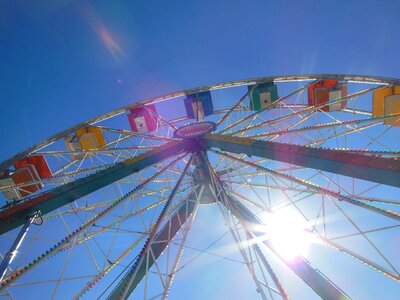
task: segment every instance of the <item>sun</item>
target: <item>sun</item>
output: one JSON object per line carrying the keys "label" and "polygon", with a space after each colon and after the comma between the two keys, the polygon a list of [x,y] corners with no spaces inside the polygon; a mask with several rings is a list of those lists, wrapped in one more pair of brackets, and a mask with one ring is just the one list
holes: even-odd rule
{"label": "sun", "polygon": [[265,225],[265,233],[264,240],[269,240],[271,243],[275,251],[286,260],[291,261],[300,256],[306,256],[310,247],[310,245],[314,240],[311,233],[309,231],[310,226],[308,222],[304,220],[304,218],[293,212],[288,210],[272,213],[266,213],[262,216],[262,220]]}

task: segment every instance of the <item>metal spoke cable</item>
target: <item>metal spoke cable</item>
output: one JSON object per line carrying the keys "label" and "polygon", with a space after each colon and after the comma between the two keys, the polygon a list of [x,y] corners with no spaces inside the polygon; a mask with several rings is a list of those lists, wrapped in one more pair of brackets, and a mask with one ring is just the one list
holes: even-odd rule
{"label": "metal spoke cable", "polygon": [[251,114],[237,121],[229,126],[218,132],[219,133],[221,134],[233,128],[247,120],[252,118],[256,115],[261,113],[270,108],[289,98],[305,89],[309,86],[317,81],[311,83],[301,87],[295,91],[284,97],[282,97],[276,101],[267,105],[260,110],[261,111],[254,112]]}
{"label": "metal spoke cable", "polygon": [[[379,88],[381,88],[381,86],[380,86],[368,89],[358,92],[356,92],[347,96],[343,97],[324,103],[314,106],[310,106],[294,113],[292,113],[276,119],[270,120],[251,126],[240,129],[231,133],[231,135],[233,135],[237,134],[257,128],[261,127],[261,126],[274,124],[283,121],[290,119],[290,118],[298,116],[298,114],[304,113],[310,111],[312,111],[316,109],[320,109],[328,105],[335,103],[339,103],[347,100],[348,99],[368,93],[375,90]],[[272,102],[275,103],[277,102]]]}
{"label": "metal spoke cable", "polygon": [[320,193],[332,196],[335,198],[355,205],[372,211],[396,220],[400,220],[400,214],[396,212],[389,210],[382,209],[371,204],[368,204],[358,200],[354,199],[350,196],[344,195],[338,192],[324,188],[315,184],[293,176],[277,172],[275,170],[257,165],[248,161],[241,159],[229,154],[214,150],[211,150],[212,152],[229,157],[233,159],[252,166],[257,169],[261,169],[279,177],[289,180],[307,187]]}
{"label": "metal spoke cable", "polygon": [[383,121],[384,120],[399,117],[400,113],[396,113],[396,114],[377,116],[367,118],[359,119],[355,119],[338,122],[339,121],[334,122],[324,123],[307,126],[299,128],[289,128],[281,130],[261,133],[257,134],[249,135],[245,136],[249,138],[259,137],[276,136],[274,135],[291,134],[305,131],[318,130],[324,128],[330,128],[340,126],[344,126],[352,124],[359,124],[367,122]]}
{"label": "metal spoke cable", "polygon": [[31,262],[15,271],[2,281],[0,288],[1,290],[6,286],[25,273],[30,270],[40,262],[55,254],[59,249],[69,243],[71,239],[80,233],[86,228],[92,225],[96,221],[118,205],[125,200],[129,198],[133,195],[135,191],[140,189],[154,178],[166,170],[169,166],[174,164],[180,160],[184,156],[180,156],[176,159],[175,159],[169,164],[158,172],[154,174],[150,177],[144,182],[140,184],[122,197],[117,200],[97,215],[88,220],[88,221],[80,226],[74,231],[61,240],[47,251],[43,253]]}
{"label": "metal spoke cable", "polygon": [[[138,255],[138,259],[136,260],[135,265],[136,266],[140,265],[144,260],[150,246],[153,240],[160,225],[164,218],[172,200],[177,192],[181,182],[186,174],[190,166],[191,162],[193,158],[193,154],[189,160],[176,184],[164,206],[159,216],[156,221],[153,229],[150,233],[146,241],[144,246]],[[133,272],[131,272],[129,280],[123,288],[120,296],[123,298],[126,298],[132,282],[137,273],[138,268]]]}
{"label": "metal spoke cable", "polygon": [[244,96],[241,97],[226,113],[217,121],[216,126],[218,127],[232,112],[233,111],[249,96],[260,83],[259,81],[256,85],[252,86],[252,88],[247,91]]}

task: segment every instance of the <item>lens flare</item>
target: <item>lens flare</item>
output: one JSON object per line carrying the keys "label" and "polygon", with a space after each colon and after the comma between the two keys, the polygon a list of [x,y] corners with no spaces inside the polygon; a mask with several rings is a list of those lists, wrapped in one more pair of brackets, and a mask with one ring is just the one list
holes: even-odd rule
{"label": "lens flare", "polygon": [[111,30],[110,26],[107,26],[105,22],[91,5],[88,4],[83,6],[81,12],[84,18],[88,24],[92,29],[108,52],[114,59],[117,62],[121,62],[125,54],[121,46],[119,40],[118,42],[117,34]]}
{"label": "lens flare", "polygon": [[104,45],[112,56],[117,60],[118,59],[122,56],[122,51],[120,47],[115,40],[115,39],[110,32],[105,26],[102,22],[99,21],[95,27],[94,29],[96,33],[99,37]]}
{"label": "lens flare", "polygon": [[285,259],[290,261],[294,260],[297,256],[306,256],[308,252],[311,243],[315,242],[315,240],[307,230],[309,230],[309,224],[301,217],[297,214],[287,211],[281,211],[276,213],[267,213],[263,215],[262,219],[265,225],[265,230],[266,234],[264,239],[270,241],[273,247],[277,252],[281,256]]}

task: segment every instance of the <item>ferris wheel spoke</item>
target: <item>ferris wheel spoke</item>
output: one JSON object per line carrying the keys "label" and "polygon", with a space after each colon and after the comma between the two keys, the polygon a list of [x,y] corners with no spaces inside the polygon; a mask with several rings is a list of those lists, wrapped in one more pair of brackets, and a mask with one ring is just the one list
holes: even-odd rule
{"label": "ferris wheel spoke", "polygon": [[[233,217],[225,206],[219,206],[223,216],[226,224],[238,248],[254,282],[263,299],[267,299],[267,296],[262,287],[260,280],[258,279],[254,269],[254,264],[251,257],[249,243],[246,235],[245,241],[248,243],[244,245],[243,239],[240,235],[239,228],[239,224],[233,220]],[[221,202],[225,202],[225,197],[226,190],[223,190],[223,185],[216,179],[215,174],[216,176],[215,170],[212,169],[210,164],[209,167],[214,176],[212,176],[214,187],[218,190],[214,191],[214,192],[217,199]],[[269,288],[268,287],[268,292],[272,300],[273,297]],[[265,286],[269,287],[268,283],[265,279]],[[248,249],[248,251],[245,250]]]}
{"label": "ferris wheel spoke", "polygon": [[[139,254],[135,263],[131,269],[121,280],[109,296],[113,299],[118,297],[127,298],[132,292],[145,274],[148,266],[154,265],[155,261],[149,254],[149,250],[158,257],[169,242],[159,244],[153,244],[154,240],[158,240],[157,232],[160,225],[162,223],[171,203],[173,200],[179,188],[181,183],[187,172],[193,158],[192,154],[171,193],[155,223],[154,229],[150,232],[145,244]],[[166,240],[165,236],[174,236],[181,226],[177,222],[180,218],[180,214],[178,213],[167,222],[167,229],[162,228],[160,235],[163,236],[162,240]],[[187,217],[182,217],[186,221],[188,217],[192,214],[195,208],[194,203],[190,209],[186,206],[193,202],[187,200],[186,205],[181,206],[187,211],[190,210],[190,214],[185,214]],[[168,228],[174,223],[174,230]],[[156,247],[154,250],[153,246]]]}
{"label": "ferris wheel spoke", "polygon": [[[58,280],[56,279],[50,279],[48,280],[44,280],[31,282],[17,283],[16,283],[12,286],[17,287],[27,286],[40,285],[45,285],[49,283],[54,283]],[[64,281],[71,281],[83,279],[90,278],[94,277],[94,275],[84,275],[86,276],[68,277],[64,278]]]}
{"label": "ferris wheel spoke", "polygon": [[352,198],[352,197],[344,195],[338,192],[330,190],[291,175],[289,175],[277,172],[275,170],[267,168],[239,158],[226,153],[223,153],[216,151],[216,153],[221,155],[225,155],[230,158],[249,165],[253,166],[254,168],[269,172],[271,174],[286,180],[299,184],[308,188],[321,194],[329,195],[341,201],[344,201],[377,213],[386,216],[395,220],[400,220],[400,215],[397,213],[390,210],[386,210],[363,202]]}
{"label": "ferris wheel spoke", "polygon": [[244,185],[245,185],[251,189],[251,190],[256,196],[260,203],[265,207],[267,207],[267,205],[264,200],[259,194],[255,188],[250,184],[246,184],[247,182],[248,181],[244,180]]}
{"label": "ferris wheel spoke", "polygon": [[[295,127],[302,123],[307,121],[309,119],[315,115],[315,112],[312,112],[307,115],[303,117],[298,121],[291,125],[287,128],[285,129],[287,130],[291,130],[291,128]],[[277,138],[280,137],[281,134],[274,134],[273,136],[268,139],[268,141],[272,141]],[[251,136],[245,136],[248,137],[253,137]],[[286,130],[282,130],[280,131],[284,131]],[[257,134],[256,136],[258,137]]]}
{"label": "ferris wheel spoke", "polygon": [[167,120],[159,114],[156,112],[152,110],[148,109],[145,107],[146,110],[153,116],[157,119],[168,125],[168,126],[174,130],[178,129],[177,128],[173,123]]}
{"label": "ferris wheel spoke", "polygon": [[129,138],[136,137],[142,138],[148,140],[167,141],[171,141],[176,140],[176,139],[168,137],[160,136],[154,134],[134,132],[129,130],[112,128],[107,127],[103,126],[97,126],[97,128],[98,128],[109,131],[110,132],[123,134],[124,136],[119,139],[115,141],[112,143],[116,143]]}
{"label": "ferris wheel spoke", "polygon": [[[161,254],[164,249],[168,244],[171,238],[176,234],[179,229],[193,213],[195,209],[195,202],[191,201],[185,201],[180,207],[169,219],[162,229],[157,234],[155,240],[151,245],[151,251],[152,255],[146,255],[148,258],[141,263],[135,262],[131,269],[136,267],[138,270],[132,282],[133,288],[137,285],[155,262],[157,257]],[[131,271],[130,271],[123,277],[122,282],[129,280],[125,277],[129,275],[132,276]],[[114,300],[116,291],[115,289],[109,297]],[[164,287],[170,286],[171,282]],[[172,277],[173,276],[176,271],[172,272]],[[121,282],[120,282],[118,286],[121,286]],[[158,271],[159,276],[161,276]],[[152,230],[154,230],[154,226]]]}
{"label": "ferris wheel spoke", "polygon": [[270,120],[266,120],[256,124],[248,126],[245,127],[230,133],[230,135],[246,134],[245,133],[245,132],[256,129],[264,128],[266,126],[270,126],[280,123],[278,122],[286,121],[293,118],[297,117],[301,114],[306,113],[312,114],[314,112],[313,107],[308,107],[299,111],[293,112],[289,114]]}
{"label": "ferris wheel spoke", "polygon": [[[185,222],[182,234],[181,242],[180,242],[178,251],[177,252],[171,270],[168,274],[167,278],[166,279],[166,284],[162,298],[163,300],[167,299],[172,283],[173,280],[176,274],[185,245],[187,238],[189,232],[191,228],[194,221],[194,219],[196,215],[197,207],[189,217],[188,220]],[[168,247],[168,254],[169,256],[169,251],[170,247]],[[166,269],[168,273],[168,263]],[[169,237],[170,241],[172,238],[170,235]],[[154,254],[153,252],[153,259],[155,259]]]}
{"label": "ferris wheel spoke", "polygon": [[358,115],[363,115],[370,116],[373,114],[370,111],[364,110],[353,108],[344,108],[342,111],[344,112],[353,114]]}
{"label": "ferris wheel spoke", "polygon": [[59,150],[55,151],[47,151],[37,152],[34,154],[39,155],[51,155],[56,156],[62,154],[86,154],[84,153],[92,154],[96,154],[100,153],[101,154],[105,154],[115,152],[129,152],[133,150],[150,150],[154,148],[153,146],[139,146],[135,147],[115,148],[96,149],[86,150],[81,150],[69,151],[65,150],[63,151]]}
{"label": "ferris wheel spoke", "polygon": [[244,122],[254,117],[272,107],[289,98],[295,95],[304,90],[314,83],[319,81],[315,81],[315,82],[310,83],[303,86],[286,96],[282,97],[276,101],[272,103],[267,105],[259,111],[251,113],[251,114],[237,121],[218,132],[220,134],[224,133],[230,130]]}
{"label": "ferris wheel spoke", "polygon": [[354,192],[351,192],[338,182],[336,182],[332,179],[333,175],[332,173],[330,177],[329,177],[322,172],[318,170],[317,171],[316,175],[320,176],[325,179],[331,184],[337,188],[340,192],[344,192],[347,195],[354,199],[363,201],[372,202],[391,204],[395,205],[399,205],[400,203],[399,201],[394,200],[377,198],[373,197],[365,197],[367,196],[362,197],[361,195],[368,191],[370,191],[376,188],[381,186],[381,184],[375,184],[371,186],[370,186],[359,193],[355,194]]}
{"label": "ferris wheel spoke", "polygon": [[231,113],[240,106],[245,99],[250,95],[259,84],[259,82],[256,84],[250,89],[245,93],[245,95],[240,98],[225,114],[217,121],[216,125],[217,127],[227,118],[228,118]]}
{"label": "ferris wheel spoke", "polygon": [[67,161],[67,164],[61,167],[60,167],[52,173],[53,176],[57,176],[58,175],[69,168],[72,167],[79,162],[81,161],[78,160],[74,160],[70,161]]}
{"label": "ferris wheel spoke", "polygon": [[[333,122],[316,124],[312,126],[307,126],[299,128],[287,128],[282,130],[263,133],[252,135],[245,136],[249,138],[261,137],[278,136],[284,134],[294,134],[299,132],[317,130],[329,128],[342,126],[346,126],[352,124],[359,124],[378,121],[382,122],[387,119],[395,118],[400,116],[400,113],[396,113],[398,114],[371,117],[360,119],[354,119],[350,120],[342,121],[337,120]],[[294,127],[293,125],[289,127]]]}
{"label": "ferris wheel spoke", "polygon": [[[19,269],[9,276],[2,284],[0,289],[9,284],[13,281],[18,277],[25,273],[34,266],[38,263],[41,262],[56,253],[64,246],[68,243],[85,229],[94,224],[95,222],[124,201],[132,196],[133,192],[141,188],[150,182],[156,177],[163,172],[169,167],[178,161],[180,158],[173,161],[156,173],[151,176],[147,180],[136,187],[130,192],[126,194],[121,198],[118,199],[105,209],[94,217],[90,219],[85,223],[82,224],[79,228],[72,232],[71,233],[62,215],[61,214],[61,218],[68,232],[70,232],[68,235],[49,250],[44,253],[35,260],[28,265]],[[83,241],[87,247],[89,254],[91,252],[86,243],[86,239],[83,239]],[[98,270],[99,269],[92,253],[91,256],[94,260],[94,264],[96,265]]]}
{"label": "ferris wheel spoke", "polygon": [[[268,172],[264,170],[260,170],[257,172],[243,174],[239,174],[236,176],[244,178],[242,181],[236,181],[232,180],[233,176],[230,176],[228,182],[237,186],[235,189],[238,189],[242,186],[252,186],[253,188],[262,189],[266,190],[273,189],[284,191],[295,191],[308,194],[307,198],[317,193],[316,191],[313,191],[308,188],[303,188],[302,185],[298,184],[296,186],[288,185],[283,181],[281,185],[277,184],[273,186],[267,182],[264,184],[257,184],[250,182],[251,178],[255,177],[258,175],[268,174]],[[362,197],[361,194],[373,189],[381,184],[376,184],[372,186],[357,194],[347,191],[337,183],[335,182],[320,171],[317,170],[317,172],[305,179],[306,182],[310,181],[313,177],[317,176],[321,176],[334,185],[341,191],[343,191],[348,195],[354,199],[359,200],[371,202],[377,202],[398,205],[399,203],[398,201],[386,199],[382,199],[374,197]],[[276,170],[274,171],[281,172],[280,170]],[[299,200],[293,201],[295,202],[301,201]],[[279,208],[287,207],[285,206]]]}
{"label": "ferris wheel spoke", "polygon": [[265,121],[251,126],[247,126],[243,128],[230,133],[231,135],[235,135],[251,130],[259,128],[265,125],[269,125],[288,120],[292,118],[296,117],[300,114],[317,110],[332,104],[333,103],[339,103],[345,101],[354,97],[357,97],[371,92],[382,87],[383,86],[378,86],[351,94],[350,95],[321,104],[317,106],[310,106],[299,111],[292,113],[286,115],[275,119]]}
{"label": "ferris wheel spoke", "polygon": [[[125,142],[126,146],[118,146],[121,142],[126,140],[131,136],[121,136],[119,133],[120,136],[107,141],[105,145],[95,149],[73,150],[75,151],[57,150],[40,150],[31,154],[36,155],[40,155],[51,159],[51,157],[60,157],[59,164],[58,170],[54,171],[52,175],[56,175],[64,171],[77,162],[81,165],[86,162],[96,159],[97,163],[105,164],[110,163],[114,163],[122,158],[127,158],[132,157],[143,151],[154,149],[155,145],[142,145],[144,138],[141,138],[139,143],[135,142],[132,146]],[[72,161],[64,157],[64,154],[68,154],[72,157]],[[106,127],[104,127],[103,132],[107,132]],[[80,159],[73,159],[78,156]],[[104,158],[108,157],[105,163]],[[92,165],[97,165],[92,162]]]}
{"label": "ferris wheel spoke", "polygon": [[14,300],[15,298],[12,294],[7,288],[4,294],[0,294],[0,297],[8,297],[10,299]]}
{"label": "ferris wheel spoke", "polygon": [[[254,188],[266,190],[267,189],[285,190],[296,191],[302,193],[310,193],[310,190],[305,188],[300,188],[289,186],[274,185],[266,184],[256,184],[247,182],[247,183],[243,184],[246,186],[250,185]],[[235,181],[229,180],[229,183],[240,185],[244,183],[240,181]],[[255,172],[255,173],[251,175],[254,176],[260,175],[260,173]],[[262,171],[261,174],[267,174],[269,173],[265,171]]]}
{"label": "ferris wheel spoke", "polygon": [[[254,243],[249,241],[248,232],[245,232],[245,237],[241,236],[240,231],[238,224],[234,221],[232,216],[229,212],[223,205],[220,209],[230,232],[240,252],[245,263],[256,286],[258,291],[263,299],[268,299],[266,293],[263,288],[263,286],[267,287],[267,291],[269,294],[271,299],[273,299],[271,292],[272,287],[270,287],[266,278],[264,276],[264,283],[262,286],[262,281],[258,278],[255,269],[255,264],[252,257],[251,250],[253,250]],[[279,287],[282,292],[281,295],[286,297],[283,299],[288,299],[286,293],[283,289],[276,277],[276,279]],[[270,265],[267,263],[268,267]]]}
{"label": "ferris wheel spoke", "polygon": [[[253,176],[257,174],[261,174],[258,172],[247,170],[247,169],[251,168],[249,166],[244,164],[240,164],[236,161],[232,160],[230,160],[224,167],[219,170],[216,167],[217,173],[221,176],[229,176],[230,179],[242,176]],[[261,159],[257,161],[254,161],[254,163],[259,164],[263,163],[267,160],[265,159]],[[241,158],[245,158],[247,156],[245,155],[240,155],[237,157]],[[221,156],[225,158],[227,157]],[[284,170],[279,170],[282,171]]]}
{"label": "ferris wheel spoke", "polygon": [[[55,254],[68,250],[72,249],[75,246],[92,238],[99,233],[100,233],[109,228],[116,225],[129,218],[133,216],[136,216],[142,213],[147,210],[152,208],[157,205],[161,204],[164,201],[162,201],[158,203],[153,203],[153,204],[143,208],[139,211],[126,215],[125,215],[111,224],[108,225],[103,227],[97,231],[89,234],[87,236],[86,234],[79,239],[77,237],[73,242],[70,238],[69,242],[73,244],[66,244],[65,246],[61,247],[57,247],[57,252],[53,253]],[[67,240],[68,237],[71,237],[77,235],[77,234],[76,230],[70,234],[64,239],[62,240]],[[31,266],[36,263],[38,259],[37,259],[30,263],[29,262],[29,266]],[[105,268],[100,269],[99,267],[98,269],[99,277],[101,273]],[[108,254],[106,257],[105,255],[106,261],[109,261]],[[92,220],[94,219],[91,219],[92,223],[98,219]],[[142,238],[143,237],[148,233],[144,233],[145,235],[142,234]],[[84,225],[84,226],[81,226],[86,228],[89,227]],[[52,250],[50,249],[51,250],[45,252],[47,253]],[[56,244],[59,245],[60,243]]]}
{"label": "ferris wheel spoke", "polygon": [[[67,244],[77,245],[79,236],[86,228],[90,226],[90,224],[84,224],[79,229],[75,231],[71,231],[67,225],[66,221],[65,221],[63,216],[61,216],[62,222],[66,228],[68,235],[64,238],[67,242],[64,244],[69,245]],[[92,249],[88,243],[86,238],[82,238],[80,242],[83,244],[88,254],[91,261],[97,272],[100,272],[100,268],[99,263],[94,254]],[[57,247],[57,250],[52,254],[58,254],[64,251],[68,251],[68,256],[67,254],[66,262],[64,265],[64,269],[65,271],[67,261],[69,261],[69,258],[74,248],[75,247]],[[35,265],[35,261],[30,263],[31,267]],[[43,258],[39,263],[41,263],[45,261]],[[98,219],[96,215],[95,219]],[[54,290],[52,298],[55,292]],[[57,284],[58,285],[60,280],[59,280]],[[47,257],[50,258],[51,256]]]}
{"label": "ferris wheel spoke", "polygon": [[97,275],[82,288],[72,299],[76,300],[80,298],[90,289],[95,285],[116,266],[134,249],[138,246],[139,243],[143,240],[145,236],[143,235],[138,238],[130,245],[111,263],[101,272]]}
{"label": "ferris wheel spoke", "polygon": [[268,209],[265,205],[261,205],[253,201],[247,197],[239,193],[234,191],[231,189],[227,189],[226,192],[231,195],[237,198],[242,200],[252,206],[256,207],[262,211],[268,211],[270,210],[269,206]]}
{"label": "ferris wheel spoke", "polygon": [[68,252],[68,254],[61,271],[59,276],[56,281],[51,297],[51,299],[55,299],[54,298],[56,294],[61,281],[62,280],[67,267],[69,262],[71,258],[71,254],[73,250],[73,248],[71,248]]}
{"label": "ferris wheel spoke", "polygon": [[[351,133],[358,133],[368,138],[371,141],[364,147],[366,148],[375,142],[384,148],[390,150],[390,148],[382,144],[381,142],[377,141],[377,139],[387,132],[393,126],[390,126],[386,129],[378,136],[374,138],[370,137],[367,133],[365,133],[364,129],[368,129],[374,126],[381,124],[384,120],[389,119],[391,119],[392,115],[378,117],[369,124],[364,125],[359,127],[353,126],[353,124],[345,124],[345,123],[330,115],[325,112],[321,111],[323,113],[333,120],[337,123],[342,124],[345,128],[349,128],[349,130],[348,131],[336,134],[336,133],[325,139],[324,142],[332,138],[337,138],[335,137],[347,135]],[[309,145],[313,145],[316,143],[312,142],[314,143],[308,144]],[[398,118],[399,113],[397,116],[393,116]],[[355,125],[360,124],[359,122]],[[397,119],[397,121],[395,123],[399,121]]]}
{"label": "ferris wheel spoke", "polygon": [[[365,122],[357,122],[353,124],[353,122],[340,121],[336,118],[332,118],[335,120],[334,124],[341,124],[344,128],[348,128],[349,130],[341,132],[335,133],[324,139],[321,139],[308,144],[306,145],[313,145],[323,143],[333,138],[341,137],[342,136],[346,136],[350,134],[355,133],[367,138],[370,142],[362,148],[367,149],[371,144],[375,143],[379,145],[383,148],[391,151],[392,149],[384,144],[378,140],[390,127],[380,135],[374,138],[369,135],[366,131],[371,128],[382,124],[384,121],[392,118],[392,115],[388,116],[376,117],[365,120],[371,123],[360,126],[353,126],[356,125],[362,124]],[[334,126],[333,129],[334,129],[338,126]]]}
{"label": "ferris wheel spoke", "polygon": [[0,232],[3,233],[12,229],[20,225],[23,221],[29,210],[40,211],[44,214],[73,201],[98,189],[106,185],[122,178],[136,171],[146,167],[170,156],[176,155],[184,150],[181,146],[185,144],[181,142],[177,142],[170,145],[165,146],[115,165],[107,169],[98,172],[65,185],[33,197],[26,201],[0,211]]}
{"label": "ferris wheel spoke", "polygon": [[390,126],[389,126],[379,134],[379,135],[372,139],[371,140],[366,146],[367,147],[371,145],[372,143],[377,142],[377,139],[381,137],[389,131],[390,129],[394,128],[394,127],[398,122],[399,124],[400,118],[399,118]]}
{"label": "ferris wheel spoke", "polygon": [[[313,268],[309,262],[302,257],[298,255],[295,265],[287,261],[282,257],[279,258],[293,271],[311,288],[323,299],[350,299],[340,288],[336,286],[325,276],[321,275],[321,273]],[[244,212],[242,207],[241,209],[237,208],[236,210],[239,210],[239,215],[236,216],[243,221],[241,222],[249,222],[253,223],[255,220],[246,220],[247,218],[243,216]],[[267,239],[262,242],[279,257],[279,253],[275,251],[273,247]],[[259,236],[258,234],[252,233],[253,239],[257,240]],[[250,212],[245,210],[246,211],[245,215],[251,214]],[[242,218],[244,217],[244,221]]]}
{"label": "ferris wheel spoke", "polygon": [[[271,277],[277,289],[276,291],[268,285],[264,284],[268,289],[274,291],[278,294],[284,299],[289,299],[288,295],[287,294],[277,276],[271,266],[266,259],[265,255],[264,254],[261,250],[259,246],[259,245],[253,243],[252,240],[251,234],[250,232],[246,232],[247,238],[249,243],[253,249],[259,267],[262,271],[262,267],[260,261],[260,259],[262,263]],[[266,277],[263,272],[262,272],[264,280],[266,283]],[[272,294],[271,297],[273,299]]]}
{"label": "ferris wheel spoke", "polygon": [[[145,140],[146,139],[142,136],[128,135],[124,135],[120,136],[114,140],[107,143],[106,145],[107,149],[115,149],[115,147],[120,147],[120,144],[123,144],[129,147],[132,145],[129,145],[130,139],[137,137],[141,139],[140,140],[138,143],[134,143],[136,144],[138,149],[134,149],[135,151],[135,153],[133,155],[139,150],[141,150],[140,147],[145,147],[143,146],[142,146]],[[147,147],[152,147],[152,145],[148,145]],[[150,144],[151,139],[148,141]],[[111,146],[114,146],[114,148],[111,148]],[[102,147],[102,149],[104,148],[106,147]]]}
{"label": "ferris wheel spoke", "polygon": [[[135,211],[128,213],[122,216],[118,217],[118,219],[111,223],[107,225],[102,226],[96,225],[97,230],[89,233],[80,238],[73,242],[71,242],[65,246],[59,249],[60,252],[77,245],[96,236],[97,235],[107,230],[111,230],[115,226],[117,226],[121,224],[125,221],[135,216],[139,216],[145,212],[158,206],[167,201],[168,197],[164,197],[158,201],[148,205]],[[136,233],[147,235],[152,225],[146,229],[146,231],[141,233],[136,231]],[[185,191],[185,189],[181,189],[178,193],[181,193]],[[190,195],[194,189],[188,192]],[[94,226],[94,224],[91,225]]]}
{"label": "ferris wheel spoke", "polygon": [[[242,193],[237,192],[233,190],[228,190],[228,192],[233,194],[235,198],[239,198],[253,206],[254,206],[264,211],[276,212],[289,206],[295,205],[299,202],[304,200],[318,193],[314,191],[306,190],[294,189],[288,186],[283,187],[276,184],[275,189],[282,191],[283,193],[287,191],[298,191],[299,193],[294,195],[290,197],[285,193],[286,198],[291,200],[287,203],[284,201],[275,203],[273,210],[271,204],[267,205],[269,206],[261,205],[249,199],[249,197],[245,197]],[[273,189],[275,188],[268,185],[261,188],[263,189]],[[268,193],[268,200],[270,204],[271,201],[271,197]],[[303,196],[297,199],[296,199],[299,195]],[[259,186],[253,186],[256,188],[260,188]],[[276,183],[275,179],[272,180]]]}
{"label": "ferris wheel spoke", "polygon": [[372,241],[366,234],[362,232],[362,231],[359,227],[345,211],[334,201],[328,196],[328,197],[331,201],[337,208],[353,226],[357,231],[370,245],[387,264],[397,275],[397,280],[399,280],[400,278],[400,274],[395,267],[390,261],[382,252]]}
{"label": "ferris wheel spoke", "polygon": [[[362,131],[373,127],[379,125],[379,121],[374,123],[368,124],[360,126],[354,126],[353,128],[346,131],[340,132],[338,133],[336,132],[326,137],[321,138],[308,143],[304,146],[315,146],[315,145],[319,146],[327,141],[331,140],[332,139],[344,136],[346,136],[353,133],[360,133],[360,134],[365,136]],[[381,144],[379,144],[385,148],[387,147]]]}
{"label": "ferris wheel spoke", "polygon": [[324,243],[339,251],[347,254],[356,259],[362,263],[367,265],[373,269],[382,273],[392,279],[398,281],[400,281],[400,277],[397,271],[395,273],[383,267],[364,257],[356,252],[349,249],[339,244],[334,242],[330,239],[325,238],[321,236],[317,237]]}

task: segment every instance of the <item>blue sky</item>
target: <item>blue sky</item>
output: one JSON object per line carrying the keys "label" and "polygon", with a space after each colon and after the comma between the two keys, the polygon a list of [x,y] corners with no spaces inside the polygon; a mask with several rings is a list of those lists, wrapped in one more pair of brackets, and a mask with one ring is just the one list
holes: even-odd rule
{"label": "blue sky", "polygon": [[0,161],[72,125],[108,111],[139,100],[187,88],[218,82],[261,76],[310,73],[345,73],[400,77],[400,36],[399,1],[150,1],[76,1],[70,0],[0,1],[0,138],[2,142],[0,149]]}
{"label": "blue sky", "polygon": [[[0,53],[3,61],[0,66],[1,138],[3,144],[0,155],[3,159],[65,128],[107,111],[144,98],[209,83],[260,76],[303,73],[355,73],[399,77],[399,21],[397,13],[400,3],[396,1],[187,1],[67,1],[31,1],[0,1]],[[102,23],[112,35],[118,49],[107,48],[96,29]]]}

